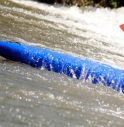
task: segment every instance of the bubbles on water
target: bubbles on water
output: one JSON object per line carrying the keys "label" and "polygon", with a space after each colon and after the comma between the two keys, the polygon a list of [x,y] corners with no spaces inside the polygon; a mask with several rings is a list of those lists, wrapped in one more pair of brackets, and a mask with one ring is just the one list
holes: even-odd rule
{"label": "bubbles on water", "polygon": [[[0,70],[7,77],[0,77],[5,85],[0,87],[1,91],[7,91],[6,94],[0,102],[2,105],[1,109],[4,113],[8,121],[14,121],[11,123],[23,124],[31,126],[40,126],[44,125],[49,126],[61,125],[59,126],[79,126],[83,125],[90,126],[94,125],[94,126],[99,124],[98,120],[101,121],[101,118],[106,115],[108,119],[103,121],[104,122],[111,121],[110,125],[113,125],[114,122],[109,118],[123,119],[123,102],[120,101],[123,97],[115,95],[115,93],[109,90],[105,92],[105,89],[100,86],[95,87],[90,84],[83,83],[82,80],[78,81],[75,79],[71,79],[63,75],[60,75],[52,72],[48,72],[44,70],[39,70],[17,63],[9,63],[5,62],[3,66]],[[33,81],[27,80],[29,76]],[[6,99],[9,101],[2,101]],[[116,105],[116,101],[119,102]],[[9,85],[12,83],[14,85]],[[97,117],[92,117],[95,115]],[[103,94],[99,94],[103,92]],[[118,107],[118,109],[115,108]],[[90,92],[90,97],[89,95]]]}
{"label": "bubbles on water", "polygon": [[[119,27],[119,26],[123,21],[123,13],[124,9],[123,8],[115,9],[112,10],[107,8],[101,9],[103,8],[94,8],[90,7],[86,8],[82,11],[77,7],[62,7],[52,6],[35,2],[20,0],[22,1],[16,0],[12,0],[13,2],[24,5],[25,7],[26,8],[22,9],[16,7],[12,9],[14,12],[21,13],[27,17],[31,17],[31,19],[26,18],[24,17],[22,21],[19,16],[17,16],[19,22],[24,22],[27,24],[32,24],[32,26],[37,25],[32,30],[31,34],[33,34],[33,39],[32,37],[28,37],[23,40],[27,40],[27,38],[32,42],[38,42],[37,46],[48,47],[57,50],[65,52],[69,52],[70,54],[77,55],[90,58],[101,61],[108,64],[122,68],[123,68],[123,51],[124,47],[123,42],[124,38],[123,33]],[[47,27],[50,31],[44,32],[42,33],[41,29],[45,30]],[[41,12],[46,12],[45,15]],[[31,43],[31,45],[36,45],[32,43]],[[28,29],[26,25],[26,29]],[[37,28],[42,27],[39,29]],[[36,30],[35,32],[33,31]],[[41,43],[43,44],[38,44]]]}
{"label": "bubbles on water", "polygon": [[[19,126],[35,126],[39,127],[44,126],[50,127],[61,126],[61,127],[68,126],[75,126],[79,127],[84,126],[109,126],[123,126],[124,114],[123,95],[104,87],[101,83],[98,87],[88,82],[69,78],[62,74],[57,74],[47,71],[43,68],[40,70],[35,69],[23,64],[8,61],[4,61],[0,63],[0,122],[1,126]],[[122,53],[123,45],[122,43],[123,39],[123,34],[117,26],[123,21],[123,8],[115,10],[105,9],[98,9],[94,8],[85,10],[82,12],[76,7],[57,7],[36,3],[29,1],[18,1],[26,6],[22,9],[20,3],[18,8],[15,4],[13,8],[9,7],[1,7],[2,10],[13,14],[3,15],[5,19],[11,19],[6,22],[10,27],[13,20],[14,29],[10,29],[7,34],[5,31],[6,27],[3,28],[4,32],[0,35],[2,39],[7,39],[14,38],[23,43],[36,46],[49,47],[55,50],[62,50],[63,52],[76,53],[76,55],[88,57],[93,56],[91,57],[102,59],[107,62],[109,60],[113,63],[120,62],[123,66],[123,57]],[[82,78],[85,79],[85,66],[82,74]],[[75,76],[74,71],[70,70],[73,75]],[[41,10],[33,9],[35,8],[39,8]],[[114,45],[116,41],[118,45]],[[88,79],[91,80],[92,76]],[[56,41],[52,41],[53,38]],[[29,43],[30,39],[32,43]]]}

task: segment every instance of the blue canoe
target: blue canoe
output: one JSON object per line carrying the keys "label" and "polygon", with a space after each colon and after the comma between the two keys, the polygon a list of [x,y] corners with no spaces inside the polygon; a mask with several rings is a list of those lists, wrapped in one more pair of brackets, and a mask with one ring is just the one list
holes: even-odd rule
{"label": "blue canoe", "polygon": [[91,82],[93,84],[101,84],[101,83],[118,91],[120,91],[124,93],[124,70],[121,70],[102,63],[94,61],[87,59],[80,58],[65,54],[54,51],[44,48],[33,47],[28,45],[21,44],[14,42],[4,41],[0,41],[0,56],[14,61],[18,61],[23,63],[28,64],[36,68],[40,68],[42,67],[50,71],[51,71],[64,74],[73,78],[81,79],[87,81],[87,80]]}

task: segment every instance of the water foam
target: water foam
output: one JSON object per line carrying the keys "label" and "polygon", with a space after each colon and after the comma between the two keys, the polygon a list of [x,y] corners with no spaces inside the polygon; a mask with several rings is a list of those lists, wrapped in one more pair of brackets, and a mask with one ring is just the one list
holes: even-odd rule
{"label": "water foam", "polygon": [[115,9],[113,10],[106,8],[101,8],[103,9],[97,8],[92,8],[84,9],[83,13],[79,8],[75,6],[71,7],[55,6],[48,5],[46,4],[42,4],[37,2],[21,0],[10,0],[17,3],[22,4],[26,6],[29,6],[33,8],[37,8],[45,11],[49,14],[44,17],[47,19],[57,23],[62,23],[68,25],[68,27],[71,26],[69,27],[73,29],[76,28],[85,29],[93,32],[97,34],[95,35],[101,38],[105,37],[107,39],[105,40],[110,40],[110,42],[114,43],[116,42],[120,44],[120,45],[124,47],[123,41],[124,39],[124,34],[119,27],[120,24],[124,23],[124,19],[123,16],[124,12],[124,8]]}

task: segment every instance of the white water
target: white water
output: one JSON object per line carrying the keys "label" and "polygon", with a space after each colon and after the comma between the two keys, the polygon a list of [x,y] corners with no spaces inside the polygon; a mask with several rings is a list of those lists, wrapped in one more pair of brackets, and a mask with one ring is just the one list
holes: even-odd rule
{"label": "white water", "polygon": [[[117,42],[119,45],[124,47],[124,42],[123,44],[124,36],[124,35],[119,26],[119,25],[124,23],[124,8],[114,9],[112,10],[108,8],[96,8],[88,7],[83,10],[85,11],[81,11],[78,7],[75,6],[71,7],[53,6],[48,5],[44,4],[40,4],[36,2],[21,0],[11,0],[11,1],[22,4],[26,6],[29,6],[33,8],[37,8],[46,11],[44,12],[48,12],[45,16],[44,18],[50,21],[56,22],[57,23],[64,24],[69,27],[72,31],[72,33],[74,29],[74,32],[76,28],[82,29],[86,29],[93,32],[98,35],[95,36],[99,37],[97,36],[102,37],[103,35],[105,39],[109,41],[110,40],[114,42]],[[38,18],[43,18],[42,15]],[[93,39],[95,37],[93,36],[92,36]],[[90,38],[91,36],[89,34]],[[36,17],[36,14],[35,15]]]}
{"label": "white water", "polygon": [[[123,127],[124,119],[124,99],[122,94],[105,87],[101,84],[98,86],[74,79],[71,79],[66,76],[43,70],[38,70],[26,65],[19,63],[4,60],[0,60],[0,126],[4,127],[54,127]],[[120,24],[124,23],[124,8],[122,8],[111,10],[107,8],[103,9],[99,9],[90,7],[86,8],[82,11],[76,7],[65,7],[58,5],[51,6],[27,0],[0,0],[0,40],[13,40],[32,45],[40,46],[49,48],[81,57],[85,57],[112,65],[122,69],[124,69],[124,32],[119,27]]]}
{"label": "white water", "polygon": [[[75,6],[71,7],[65,7],[57,5],[55,6],[50,5],[42,4],[36,2],[21,0],[11,0],[11,1],[33,8],[42,10],[46,13],[45,14],[33,13],[29,11],[19,10],[16,9],[16,11],[19,11],[23,12],[28,15],[38,18],[42,20],[50,21],[57,24],[54,26],[57,29],[65,30],[69,32],[78,36],[83,37],[88,39],[89,40],[85,42],[89,44],[90,45],[96,45],[97,48],[102,47],[102,49],[116,53],[120,55],[120,56],[124,54],[124,32],[120,29],[119,25],[124,23],[124,8],[114,9],[112,10],[108,8],[95,8],[89,7],[85,8],[82,12],[78,7]],[[124,68],[124,66],[119,63],[119,60],[117,64],[117,61],[116,63],[108,59],[104,58],[104,62],[108,63],[109,64],[113,64],[113,66],[117,66],[123,68]],[[72,43],[79,43],[83,44],[82,41],[77,41],[79,40],[75,38]],[[104,45],[101,43],[105,43],[105,45]],[[106,45],[110,45],[108,46],[104,46]],[[81,32],[84,31],[85,29],[85,32]]]}

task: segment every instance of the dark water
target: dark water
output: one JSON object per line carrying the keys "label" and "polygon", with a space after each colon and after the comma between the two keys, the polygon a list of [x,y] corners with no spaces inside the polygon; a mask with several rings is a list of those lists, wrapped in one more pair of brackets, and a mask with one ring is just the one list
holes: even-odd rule
{"label": "dark water", "polygon": [[[0,127],[72,127],[123,127],[124,123],[124,98],[123,94],[114,91],[108,88],[105,88],[101,83],[97,86],[89,83],[66,77],[66,76],[47,71],[43,69],[38,70],[24,64],[12,62],[1,58],[0,61]],[[122,69],[124,68],[124,46],[123,42],[124,38],[124,33],[119,29],[118,25],[124,22],[123,20],[124,8],[116,9],[118,10],[103,9],[87,8],[82,12],[76,7],[62,7],[58,5],[51,6],[30,1],[18,0],[0,0],[0,40],[13,40],[28,44],[52,49],[82,57],[86,57],[103,62]]]}

